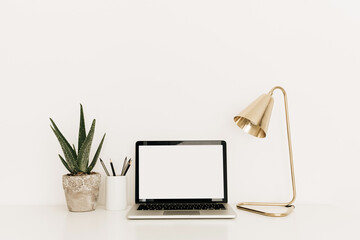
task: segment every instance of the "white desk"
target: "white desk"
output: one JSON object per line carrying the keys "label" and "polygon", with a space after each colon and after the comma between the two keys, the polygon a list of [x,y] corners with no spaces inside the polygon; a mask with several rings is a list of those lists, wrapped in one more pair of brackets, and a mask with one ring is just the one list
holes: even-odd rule
{"label": "white desk", "polygon": [[84,240],[115,239],[119,240],[144,239],[168,240],[179,239],[203,239],[207,240],[218,239],[224,240],[229,239],[275,239],[279,240],[284,239],[347,239],[360,239],[360,217],[356,214],[338,207],[309,205],[296,205],[294,212],[286,218],[271,218],[236,210],[238,217],[233,220],[126,220],[126,211],[106,211],[101,205],[94,212],[78,213],[68,212],[65,206],[46,207],[42,206],[0,206],[0,240],[21,239],[32,239],[40,240],[45,239]]}

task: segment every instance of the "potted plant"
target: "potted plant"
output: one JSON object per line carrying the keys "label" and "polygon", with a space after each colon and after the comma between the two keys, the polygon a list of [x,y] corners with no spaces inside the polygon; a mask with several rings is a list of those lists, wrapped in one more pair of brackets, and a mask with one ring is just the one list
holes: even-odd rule
{"label": "potted plant", "polygon": [[60,131],[54,121],[50,117],[51,124],[51,128],[56,136],[61,146],[64,156],[63,158],[59,153],[59,157],[65,168],[71,173],[63,175],[62,180],[67,204],[69,211],[76,212],[92,211],[95,210],[98,197],[101,178],[100,174],[92,171],[98,159],[106,134],[103,137],[92,160],[89,165],[89,159],[90,151],[95,129],[96,120],[94,119],[87,135],[86,133],[84,115],[82,106],[80,103],[80,121],[78,143],[78,149],[76,150],[74,143],[72,147]]}

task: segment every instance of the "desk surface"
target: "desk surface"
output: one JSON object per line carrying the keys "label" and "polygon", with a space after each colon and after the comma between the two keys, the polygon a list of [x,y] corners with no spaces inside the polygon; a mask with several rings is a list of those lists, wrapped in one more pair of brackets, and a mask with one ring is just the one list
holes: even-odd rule
{"label": "desk surface", "polygon": [[208,240],[217,239],[223,240],[228,239],[287,239],[360,239],[360,219],[357,213],[353,213],[343,208],[319,205],[297,205],[293,213],[285,218],[271,218],[237,210],[238,218],[229,220],[126,220],[126,211],[106,211],[101,205],[94,212],[78,213],[68,212],[66,206],[0,206],[0,239],[35,239],[39,240],[44,239],[88,240],[111,239],[123,240],[140,239],[172,240],[177,239],[204,239]]}

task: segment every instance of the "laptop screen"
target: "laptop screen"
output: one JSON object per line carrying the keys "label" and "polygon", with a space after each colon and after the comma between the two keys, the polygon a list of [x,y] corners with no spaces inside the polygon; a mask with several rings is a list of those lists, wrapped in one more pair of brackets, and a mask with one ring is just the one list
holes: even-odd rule
{"label": "laptop screen", "polygon": [[146,141],[137,143],[136,164],[137,173],[136,194],[136,198],[137,202],[161,202],[168,201],[179,202],[199,200],[209,202],[225,202],[226,198],[226,146],[224,141]]}

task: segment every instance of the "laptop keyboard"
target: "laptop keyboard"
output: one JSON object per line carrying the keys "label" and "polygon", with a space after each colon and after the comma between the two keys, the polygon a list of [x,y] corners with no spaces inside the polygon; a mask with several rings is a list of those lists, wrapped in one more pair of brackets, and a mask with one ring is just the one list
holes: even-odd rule
{"label": "laptop keyboard", "polygon": [[154,203],[150,204],[140,204],[137,210],[225,210],[225,206],[223,204],[219,203],[199,203],[193,204],[195,203]]}

